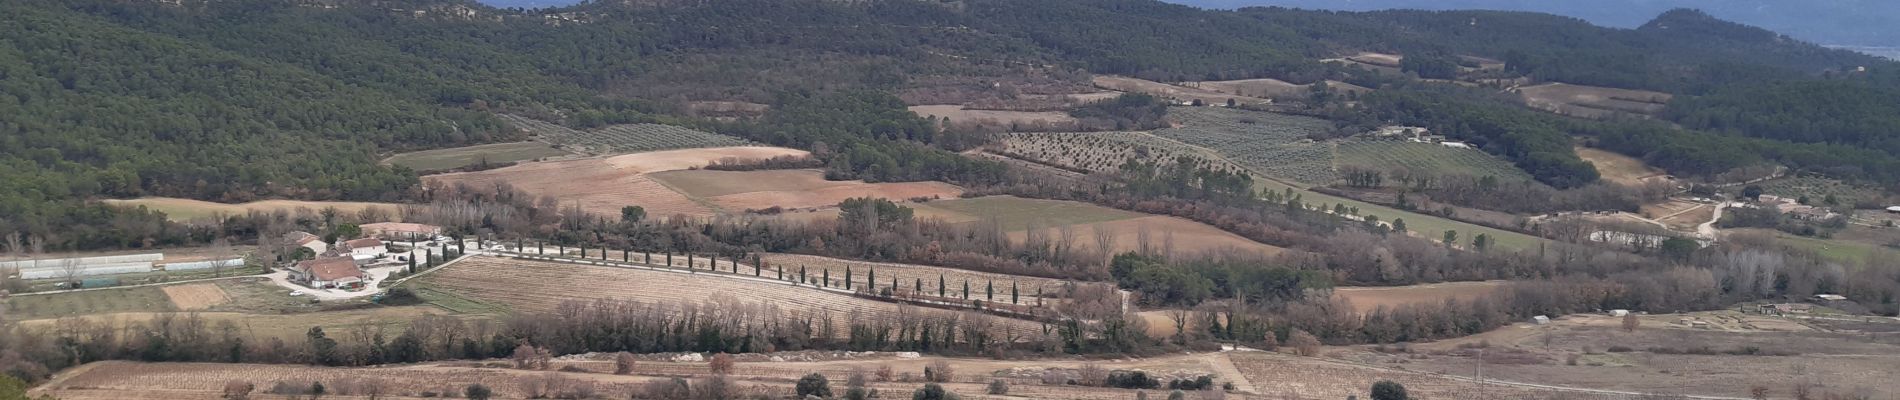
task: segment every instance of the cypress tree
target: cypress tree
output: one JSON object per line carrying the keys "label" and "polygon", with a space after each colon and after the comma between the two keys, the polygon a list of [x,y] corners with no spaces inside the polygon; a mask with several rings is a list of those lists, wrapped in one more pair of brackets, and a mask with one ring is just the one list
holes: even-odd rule
{"label": "cypress tree", "polygon": [[921,278],[915,278],[914,294],[918,295],[922,295],[923,291],[922,290]]}
{"label": "cypress tree", "polygon": [[946,284],[944,276],[940,273],[939,282],[939,297],[946,297]]}
{"label": "cypress tree", "polygon": [[823,270],[822,276],[823,280],[822,285],[825,287],[829,287],[830,280],[829,277],[829,269],[827,268]]}
{"label": "cypress tree", "polygon": [[970,298],[969,296],[970,292],[968,280],[967,279],[962,282],[962,298],[966,300]]}
{"label": "cypress tree", "polygon": [[1018,296],[1018,286],[1016,282],[1012,280],[1011,291],[1011,304],[1018,304],[1019,297]]}
{"label": "cypress tree", "polygon": [[875,269],[873,268],[867,272],[867,290],[875,291]]}
{"label": "cypress tree", "polygon": [[986,301],[994,301],[994,284],[992,279],[987,282],[985,291],[986,293]]}
{"label": "cypress tree", "polygon": [[851,268],[847,266],[846,274],[844,278],[845,282],[845,289],[850,290],[853,286],[853,276]]}
{"label": "cypress tree", "polygon": [[808,282],[807,274],[807,270],[805,266],[801,265],[800,270],[798,274],[799,280],[800,283],[804,283]]}
{"label": "cypress tree", "polygon": [[412,274],[416,273],[416,260],[413,251],[408,258],[408,273]]}

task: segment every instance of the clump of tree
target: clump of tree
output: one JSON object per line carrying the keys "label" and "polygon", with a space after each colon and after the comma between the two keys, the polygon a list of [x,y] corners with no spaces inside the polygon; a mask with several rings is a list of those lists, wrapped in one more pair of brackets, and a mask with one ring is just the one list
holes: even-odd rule
{"label": "clump of tree", "polygon": [[1147,130],[1165,127],[1168,103],[1149,94],[1125,93],[1114,98],[1088,103],[1071,111],[1070,115],[1080,120],[1084,130]]}

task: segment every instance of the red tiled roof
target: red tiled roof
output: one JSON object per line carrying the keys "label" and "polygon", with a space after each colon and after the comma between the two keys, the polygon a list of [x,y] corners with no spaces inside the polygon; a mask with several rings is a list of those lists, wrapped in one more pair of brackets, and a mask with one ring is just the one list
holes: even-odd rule
{"label": "red tiled roof", "polygon": [[309,273],[315,281],[335,281],[343,278],[354,277],[360,277],[363,273],[351,258],[345,257],[337,257],[335,258],[325,258],[303,261],[296,264],[295,269]]}
{"label": "red tiled roof", "polygon": [[321,239],[315,235],[305,232],[297,231],[286,234],[287,241],[293,245],[301,246]]}
{"label": "red tiled roof", "polygon": [[348,241],[345,243],[347,247],[354,248],[365,248],[370,247],[383,246],[384,244],[381,240],[372,238],[366,238],[362,239],[357,239]]}

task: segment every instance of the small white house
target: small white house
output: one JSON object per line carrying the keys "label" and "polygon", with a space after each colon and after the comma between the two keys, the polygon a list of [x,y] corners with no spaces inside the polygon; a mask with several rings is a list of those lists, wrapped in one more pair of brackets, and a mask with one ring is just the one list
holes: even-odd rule
{"label": "small white house", "polygon": [[1630,314],[1629,310],[1623,309],[1614,309],[1609,311],[1609,315],[1616,317],[1622,317],[1626,316]]}
{"label": "small white house", "polygon": [[1830,301],[1840,301],[1848,299],[1844,296],[1833,294],[1818,294],[1814,296],[1817,300]]}
{"label": "small white house", "polygon": [[1890,206],[1885,209],[1887,212],[1896,214],[1900,214],[1900,206]]}
{"label": "small white house", "polygon": [[388,253],[387,247],[381,240],[373,238],[366,238],[347,241],[342,245],[349,250],[351,256],[367,256],[371,258],[380,257]]}
{"label": "small white house", "polygon": [[1440,144],[1446,147],[1458,149],[1469,149],[1473,148],[1468,144],[1463,142],[1456,142],[1449,141],[1445,142],[1441,142]]}
{"label": "small white house", "polygon": [[1543,325],[1548,324],[1552,321],[1550,318],[1544,315],[1538,315],[1533,317],[1532,318],[1532,322],[1537,325]]}

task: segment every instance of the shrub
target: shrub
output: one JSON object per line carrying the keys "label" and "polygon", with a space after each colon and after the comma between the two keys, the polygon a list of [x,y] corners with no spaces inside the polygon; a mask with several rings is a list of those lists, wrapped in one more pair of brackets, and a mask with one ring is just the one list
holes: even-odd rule
{"label": "shrub", "polygon": [[937,360],[930,363],[924,370],[925,379],[930,382],[941,383],[946,383],[954,380],[954,370],[950,363],[946,360]]}
{"label": "shrub", "polygon": [[558,370],[562,372],[569,372],[586,373],[591,371],[581,367],[574,365],[566,365],[558,369]]}
{"label": "shrub", "polygon": [[241,400],[248,399],[249,394],[255,389],[255,385],[246,381],[229,381],[224,386],[222,398],[237,400]]}
{"label": "shrub", "polygon": [[1630,352],[1634,350],[1630,347],[1624,346],[1611,346],[1606,349],[1607,352],[1616,353]]}
{"label": "shrub", "polygon": [[1305,356],[1309,357],[1318,355],[1321,344],[1317,337],[1303,330],[1294,329],[1290,335],[1288,340],[1287,345],[1293,348],[1296,355]]}
{"label": "shrub", "polygon": [[614,374],[619,375],[629,375],[633,373],[637,360],[635,356],[627,352],[618,352],[615,357],[615,369]]}
{"label": "shrub", "polygon": [[797,395],[801,398],[813,396],[821,398],[827,398],[831,397],[831,392],[828,380],[824,375],[816,373],[811,373],[800,378],[797,382],[795,388]]}
{"label": "shrub", "polygon": [[988,394],[993,395],[1007,395],[1010,388],[1007,382],[999,379],[991,381],[987,389]]}
{"label": "shrub", "polygon": [[736,362],[731,355],[724,353],[719,353],[711,357],[712,358],[707,362],[712,373],[722,375],[730,373]]}
{"label": "shrub", "polygon": [[895,377],[895,373],[893,368],[888,365],[880,365],[875,372],[876,379],[880,382],[891,382]]}
{"label": "shrub", "polygon": [[1401,384],[1387,380],[1383,380],[1373,384],[1370,398],[1373,400],[1408,400],[1409,396],[1406,390]]}
{"label": "shrub", "polygon": [[691,398],[693,394],[692,386],[684,378],[671,378],[673,379],[662,381],[653,381],[646,384],[642,389],[643,396],[641,398],[661,400],[682,400]]}
{"label": "shrub", "polygon": [[1086,386],[1103,386],[1107,384],[1107,380],[1109,376],[1109,372],[1098,364],[1093,363],[1089,363],[1083,365],[1078,371],[1078,376],[1077,383]]}
{"label": "shrub", "polygon": [[913,392],[912,400],[956,400],[960,398],[953,393],[946,391],[943,387],[936,383],[927,383],[925,386]]}
{"label": "shrub", "polygon": [[1167,400],[1185,400],[1185,392],[1181,390],[1173,390],[1168,394]]}
{"label": "shrub", "polygon": [[1160,387],[1160,382],[1143,371],[1127,371],[1117,370],[1109,373],[1104,382],[1104,386],[1127,389],[1155,389]]}
{"label": "shrub", "polygon": [[466,387],[463,392],[464,396],[465,397],[471,400],[488,400],[493,394],[491,389],[481,384],[477,383],[478,384],[472,384]]}

